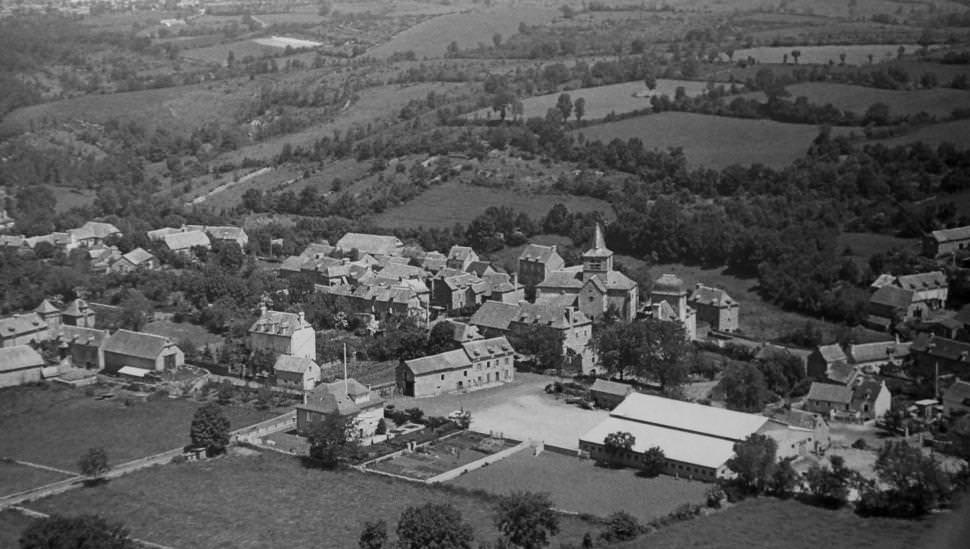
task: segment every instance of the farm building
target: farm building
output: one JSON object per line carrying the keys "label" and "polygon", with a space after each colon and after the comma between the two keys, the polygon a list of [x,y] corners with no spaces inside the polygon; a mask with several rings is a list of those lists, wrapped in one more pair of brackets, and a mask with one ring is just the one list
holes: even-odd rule
{"label": "farm building", "polygon": [[355,249],[359,254],[368,254],[376,256],[401,256],[404,248],[404,243],[396,237],[392,236],[378,235],[358,233],[347,233],[336,242],[336,249],[342,252],[348,253]]}
{"label": "farm building", "polygon": [[471,264],[479,261],[479,257],[471,247],[453,245],[449,251],[446,262],[446,267],[462,271],[466,271]]}
{"label": "farm building", "polygon": [[873,293],[867,305],[866,314],[867,312],[866,324],[872,328],[888,331],[898,322],[918,316],[919,308],[914,302],[914,291],[893,286],[884,286]]}
{"label": "farm building", "polygon": [[945,274],[940,271],[897,276],[893,284],[897,287],[913,292],[912,302],[917,308],[914,316],[923,317],[930,311],[942,309],[946,305],[948,297],[948,282]]}
{"label": "farm building", "polygon": [[418,397],[435,395],[447,392],[473,390],[514,380],[514,368],[513,364],[514,350],[505,337],[496,337],[489,339],[475,340],[464,342],[459,349],[401,362],[396,371],[397,385],[404,395]]}
{"label": "farm building", "polygon": [[25,314],[15,314],[9,317],[0,318],[0,347],[10,347],[28,344],[32,342],[38,342],[50,339],[48,323],[36,312]]}
{"label": "farm building", "polygon": [[75,367],[89,369],[101,369],[104,364],[104,343],[108,336],[108,331],[91,328],[64,325],[60,327],[56,335],[61,347],[61,354],[62,358],[70,356],[71,362]]}
{"label": "farm building", "polygon": [[176,232],[164,235],[162,239],[167,248],[173,252],[185,256],[191,256],[194,252],[194,248],[211,249],[211,241],[204,231],[182,231],[180,230]]}
{"label": "farm building", "polygon": [[871,377],[859,377],[848,385],[813,382],[805,399],[804,407],[806,411],[825,415],[831,419],[866,421],[883,416],[891,408],[891,394],[883,381],[878,381]]}
{"label": "farm building", "polygon": [[923,251],[924,255],[933,258],[955,253],[970,247],[970,226],[964,226],[950,229],[945,229],[933,231],[924,237],[923,242]]}
{"label": "farm building", "polygon": [[265,350],[276,354],[297,356],[316,359],[316,333],[312,326],[305,318],[303,312],[296,313],[269,311],[264,308],[260,317],[249,329],[250,343],[250,349],[254,351]]}
{"label": "farm building", "polygon": [[383,402],[379,395],[354,379],[350,378],[320,385],[305,394],[304,404],[296,406],[298,432],[305,434],[312,424],[323,420],[328,416],[354,417],[358,436],[363,437],[373,436],[378,424],[383,415]]}
{"label": "farm building", "polygon": [[169,339],[161,336],[145,333],[126,330],[119,330],[106,338],[103,344],[104,369],[112,373],[117,372],[124,367],[131,367],[144,370],[155,371],[161,371],[173,369],[184,365],[184,352]]}
{"label": "farm building", "polygon": [[62,325],[91,328],[95,328],[96,316],[95,312],[86,301],[79,299],[75,299],[68,304],[60,314]]}
{"label": "farm building", "polygon": [[617,406],[630,394],[636,392],[634,388],[628,384],[620,383],[602,379],[596,379],[590,390],[590,396],[598,408],[613,409]]}
{"label": "farm building", "polygon": [[965,379],[970,377],[970,343],[926,334],[919,334],[912,343],[910,348],[915,374],[927,377],[933,376],[937,373],[944,375],[952,374]]}
{"label": "farm building", "polygon": [[565,262],[559,254],[555,245],[549,246],[530,244],[520,253],[517,262],[517,276],[519,283],[528,288],[533,288],[547,278],[552,272],[562,270],[565,266]]}
{"label": "farm building", "polygon": [[109,270],[112,272],[123,274],[131,273],[140,269],[149,270],[153,270],[159,267],[159,262],[155,256],[142,248],[137,248],[123,255],[110,265]]}
{"label": "farm building", "polygon": [[698,282],[687,303],[696,311],[697,321],[706,322],[714,330],[726,332],[733,332],[738,330],[739,318],[739,304],[722,289],[709,287]]}
{"label": "farm building", "polygon": [[0,348],[0,388],[16,386],[40,381],[42,377],[42,371],[45,365],[44,360],[38,352],[28,345],[17,345],[8,347]]}
{"label": "farm building", "polygon": [[[812,430],[800,428],[796,429],[766,417],[638,393],[632,393],[610,413],[610,417],[581,437],[579,441],[580,450],[589,454],[594,460],[638,468],[643,463],[643,453],[653,447],[661,447],[667,460],[664,473],[708,481],[731,475],[726,463],[734,454],[734,444],[755,433],[764,434],[778,441],[778,457],[788,457],[806,453],[815,447]],[[605,437],[616,432],[628,432],[634,437],[634,445],[630,452],[609,452],[604,445]]]}
{"label": "farm building", "polygon": [[959,379],[945,391],[942,396],[944,414],[949,417],[961,414],[970,413],[970,383]]}
{"label": "farm building", "polygon": [[68,231],[71,236],[72,241],[79,246],[90,248],[104,244],[105,239],[111,236],[121,236],[121,231],[114,225],[109,223],[89,221],[77,229],[72,229]]}
{"label": "farm building", "polygon": [[847,374],[855,369],[848,365],[848,357],[840,345],[836,344],[820,345],[815,348],[808,357],[807,362],[807,373],[809,377],[820,380],[830,379],[837,382],[841,382],[840,378],[847,376]]}
{"label": "farm building", "polygon": [[277,386],[298,390],[308,391],[313,389],[321,379],[321,368],[310,358],[287,355],[279,355],[274,364],[274,372]]}

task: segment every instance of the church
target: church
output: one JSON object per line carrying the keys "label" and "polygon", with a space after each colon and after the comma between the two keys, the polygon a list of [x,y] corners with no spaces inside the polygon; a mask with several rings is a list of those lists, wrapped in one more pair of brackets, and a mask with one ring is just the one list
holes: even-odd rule
{"label": "church", "polygon": [[608,310],[613,309],[623,321],[631,321],[636,317],[638,305],[638,286],[636,282],[613,268],[613,252],[606,247],[602,227],[597,223],[592,247],[582,254],[582,266],[574,266],[550,272],[543,281],[536,286],[536,302],[551,302],[563,305],[575,306],[588,317],[595,320],[605,315]]}

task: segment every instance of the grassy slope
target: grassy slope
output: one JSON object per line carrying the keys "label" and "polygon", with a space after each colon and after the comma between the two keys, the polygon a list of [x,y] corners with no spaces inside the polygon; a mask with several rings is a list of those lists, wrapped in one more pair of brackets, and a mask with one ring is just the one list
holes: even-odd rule
{"label": "grassy slope", "polygon": [[[652,115],[637,117],[610,123],[591,126],[577,131],[585,135],[588,139],[608,142],[614,138],[627,139],[635,137],[640,138],[648,149],[666,149],[670,147],[682,147],[689,163],[693,165],[717,169],[733,164],[745,164],[760,163],[777,168],[785,166],[805,154],[811,142],[818,134],[818,127],[810,125],[788,124],[765,120],[741,119],[677,112],[665,112]],[[836,128],[835,133],[844,130]]]}
{"label": "grassy slope", "polygon": [[[811,103],[819,105],[831,104],[841,110],[848,111],[863,115],[872,104],[880,102],[889,106],[891,115],[912,115],[924,111],[939,118],[949,117],[955,108],[970,108],[970,91],[947,88],[940,88],[917,90],[887,90],[868,87],[834,83],[809,82],[786,86],[793,99],[803,95]],[[749,95],[764,100],[764,95],[758,92]]]}
{"label": "grassy slope", "polygon": [[[171,399],[149,402],[136,402],[126,408],[119,399],[99,401],[84,395],[83,391],[50,386],[9,388],[0,392],[0,455],[75,471],[77,458],[89,447],[104,447],[112,464],[121,463],[187,444],[189,427],[194,412],[201,404],[189,400]],[[268,413],[240,407],[226,407],[225,411],[234,429],[272,417]]]}
{"label": "grassy slope", "polygon": [[967,135],[970,135],[970,119],[963,119],[924,126],[904,135],[878,140],[878,142],[890,147],[908,144],[920,141],[931,147],[935,147],[943,143],[951,143],[962,149],[967,147]]}
{"label": "grassy slope", "polygon": [[567,511],[605,516],[621,510],[631,513],[644,522],[667,514],[683,503],[702,503],[708,484],[665,476],[650,479],[637,476],[636,471],[628,469],[608,469],[595,466],[593,462],[546,451],[538,457],[533,457],[531,451],[525,450],[489,466],[458,477],[451,483],[468,488],[482,489],[495,493],[506,493],[518,490],[549,492],[556,507]]}
{"label": "grassy slope", "polygon": [[18,464],[0,461],[0,496],[16,493],[25,490],[66,479],[68,476],[51,471]]}
{"label": "grassy slope", "polygon": [[[363,522],[384,519],[393,533],[396,520],[406,506],[429,502],[454,504],[474,526],[480,540],[494,540],[497,534],[492,523],[491,505],[476,498],[444,492],[431,487],[351,471],[329,472],[303,468],[297,459],[268,452],[257,456],[231,456],[208,462],[156,467],[116,479],[103,486],[71,492],[32,503],[30,507],[39,511],[71,513],[84,509],[115,520],[123,520],[137,537],[176,547],[237,547],[242,548],[355,547]],[[564,519],[561,540],[577,541],[590,526],[576,519]]]}

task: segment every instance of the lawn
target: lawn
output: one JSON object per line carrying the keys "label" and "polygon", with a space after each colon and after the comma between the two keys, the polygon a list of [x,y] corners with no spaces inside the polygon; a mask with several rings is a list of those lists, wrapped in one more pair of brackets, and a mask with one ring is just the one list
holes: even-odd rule
{"label": "lawn", "polygon": [[512,189],[498,189],[471,185],[450,181],[431,188],[405,204],[387,210],[374,218],[374,224],[379,227],[404,228],[426,227],[451,228],[457,223],[466,224],[492,206],[506,206],[525,213],[536,220],[545,216],[555,203],[562,203],[572,212],[600,211],[608,221],[614,217],[612,207],[606,202],[595,198],[545,194],[525,194]]}
{"label": "lawn", "polygon": [[203,327],[193,324],[182,322],[176,322],[165,320],[160,320],[149,323],[145,325],[142,331],[148,333],[167,337],[177,344],[181,344],[182,342],[189,341],[197,348],[208,346],[213,350],[220,348],[223,344],[225,338],[211,333]]}
{"label": "lawn", "polygon": [[0,497],[12,494],[43,485],[53,483],[70,477],[51,471],[5,461],[0,461]]}
{"label": "lawn", "polygon": [[[293,548],[298,547],[355,547],[364,521],[387,520],[389,532],[395,532],[396,520],[405,507],[429,502],[454,504],[474,527],[480,541],[493,541],[497,535],[492,520],[491,505],[481,499],[414,483],[352,471],[330,472],[304,468],[298,459],[269,451],[253,456],[230,456],[211,461],[154,467],[115,479],[102,486],[77,490],[34,502],[28,507],[47,513],[77,513],[80,509],[124,522],[136,537],[175,547]],[[595,530],[591,525],[572,517],[562,519],[562,532],[554,546],[563,541],[578,542],[586,530]]]}
{"label": "lawn", "polygon": [[[146,402],[133,401],[127,408],[120,399],[98,400],[84,394],[83,390],[50,385],[0,389],[0,456],[5,456],[68,470],[76,470],[78,457],[90,447],[104,447],[112,464],[118,464],[164,451],[187,444],[189,427],[193,414],[200,404],[187,399],[168,399]],[[224,407],[234,429],[270,418],[272,414],[242,407]]]}
{"label": "lawn", "polygon": [[[841,110],[863,115],[872,104],[879,102],[889,106],[891,115],[914,115],[921,112],[925,112],[940,119],[949,118],[955,108],[970,108],[970,91],[947,88],[939,88],[915,90],[890,90],[836,83],[809,82],[790,85],[786,87],[793,99],[804,95],[810,103],[818,105],[830,104]],[[764,100],[764,93],[758,92],[749,96]]]}
{"label": "lawn", "polygon": [[906,549],[916,546],[930,534],[935,522],[931,520],[914,521],[859,517],[848,510],[832,511],[795,502],[766,498],[743,502],[724,511],[672,525],[634,541],[613,546],[619,549],[631,549],[645,547],[653,549],[680,549],[688,547],[699,549],[789,549],[850,548]]}
{"label": "lawn", "polygon": [[[648,90],[642,81],[630,82],[567,91],[573,101],[583,97],[585,101],[585,120],[596,120],[604,118],[611,113],[620,114],[651,108],[650,97],[655,96],[666,95],[673,98],[678,87],[683,87],[688,96],[696,96],[706,92],[706,82],[697,81],[659,79],[655,90]],[[548,109],[555,107],[560,93],[543,95],[523,99],[524,118],[537,117],[544,117]],[[495,119],[499,115],[490,109],[482,109],[465,116],[470,119]],[[570,118],[574,118],[574,113]]]}
{"label": "lawn", "polygon": [[413,51],[419,59],[444,57],[449,43],[456,42],[461,49],[475,48],[480,43],[491,46],[493,35],[497,33],[507,38],[517,33],[520,22],[532,25],[546,24],[557,15],[558,11],[553,8],[525,5],[498,7],[486,10],[476,10],[439,16],[418,24],[394,36],[390,41],[370,49],[366,55],[379,58],[387,57],[397,52]]}
{"label": "lawn", "polygon": [[662,475],[655,478],[643,478],[633,469],[613,469],[598,467],[592,461],[547,451],[534,458],[530,450],[525,450],[483,468],[465,474],[453,480],[449,484],[503,494],[518,490],[548,492],[557,508],[572,512],[605,516],[617,511],[628,511],[643,522],[665,515],[684,503],[703,503],[705,491],[709,488],[709,484]]}
{"label": "lawn", "polygon": [[[732,118],[681,112],[663,112],[584,128],[575,132],[584,134],[589,140],[602,140],[605,144],[615,138],[623,139],[639,138],[647,149],[682,148],[690,165],[718,169],[734,164],[749,164],[760,163],[773,168],[780,168],[805,155],[812,141],[819,134],[819,128],[812,125],[789,124],[765,120]],[[848,130],[834,127],[834,135]]]}
{"label": "lawn", "polygon": [[877,142],[890,147],[911,144],[919,141],[931,147],[936,147],[943,143],[952,143],[962,150],[967,149],[967,135],[970,135],[970,119],[962,119],[953,121],[943,122],[920,127],[904,135],[877,140]]}

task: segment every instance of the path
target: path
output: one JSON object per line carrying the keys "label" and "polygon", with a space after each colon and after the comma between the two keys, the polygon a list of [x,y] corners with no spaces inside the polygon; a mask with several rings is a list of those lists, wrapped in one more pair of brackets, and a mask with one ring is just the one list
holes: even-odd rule
{"label": "path", "polygon": [[248,181],[263,174],[271,172],[274,169],[270,167],[263,167],[241,177],[237,180],[233,180],[218,186],[206,193],[193,199],[186,204],[189,206],[202,203],[209,198],[230,188]]}
{"label": "path", "polygon": [[12,460],[14,463],[25,466],[67,475],[72,477],[77,475],[76,471],[71,471],[34,463],[26,461],[18,460]]}

